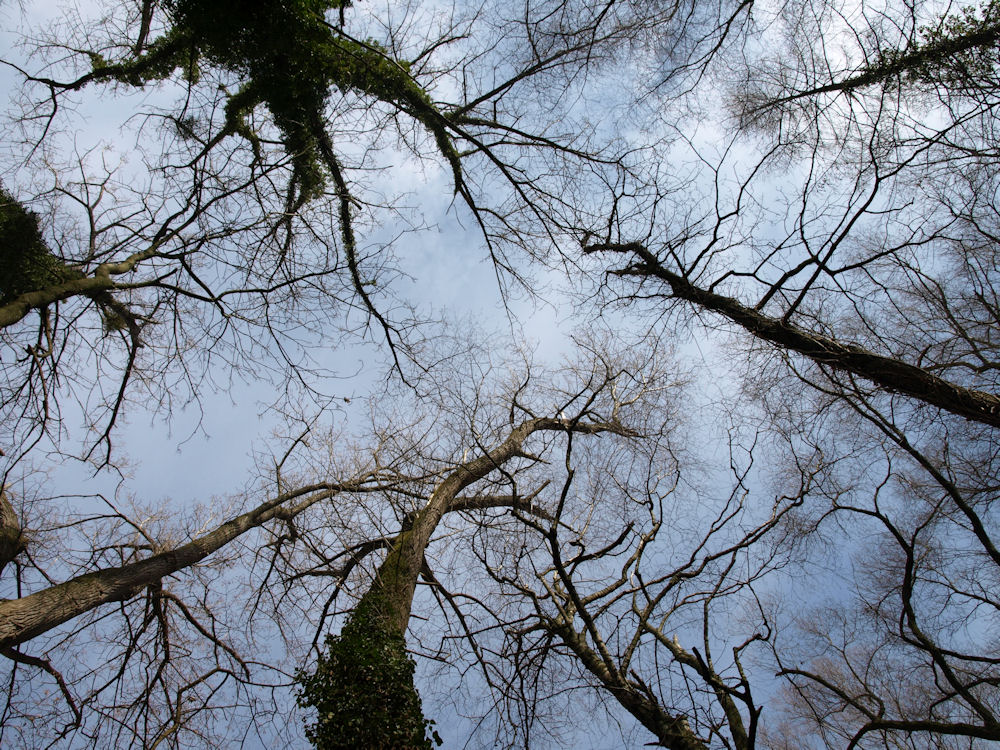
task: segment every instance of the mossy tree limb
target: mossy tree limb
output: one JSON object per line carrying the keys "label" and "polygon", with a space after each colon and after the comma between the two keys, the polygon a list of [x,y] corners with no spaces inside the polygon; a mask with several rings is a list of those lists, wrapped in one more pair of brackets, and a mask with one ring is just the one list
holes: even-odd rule
{"label": "mossy tree limb", "polygon": [[134,254],[120,263],[99,265],[92,276],[58,258],[44,241],[37,216],[23,205],[10,193],[0,187],[0,329],[21,321],[32,309],[42,309],[50,304],[76,296],[88,296],[99,308],[106,327],[113,330],[128,329],[133,340],[137,344],[141,319],[110,293],[119,286],[112,277],[132,271],[141,261],[153,256],[156,251],[151,249]]}
{"label": "mossy tree limb", "polygon": [[46,80],[47,84],[76,89],[95,81],[114,81],[134,86],[165,78],[180,68],[188,79],[196,82],[202,61],[241,77],[241,86],[226,108],[225,135],[250,135],[244,118],[256,105],[265,104],[282,136],[283,144],[292,161],[300,204],[320,196],[326,180],[318,148],[318,135],[313,124],[323,121],[330,92],[335,89],[385,102],[420,123],[433,137],[438,150],[448,163],[458,192],[462,183],[460,157],[450,135],[448,118],[434,106],[427,91],[411,76],[407,62],[393,60],[375,40],[356,40],[325,19],[328,11],[342,12],[350,3],[345,0],[266,0],[248,5],[227,0],[166,0],[169,30],[131,59],[113,63],[95,57],[93,70],[68,85]]}
{"label": "mossy tree limb", "polygon": [[321,656],[313,673],[300,673],[300,705],[317,709],[316,722],[307,727],[307,735],[318,748],[431,748],[431,739],[425,734],[433,728],[421,712],[419,697],[414,686],[412,661],[405,654],[405,636],[416,586],[433,533],[445,513],[468,506],[468,498],[459,498],[459,493],[517,456],[526,456],[523,443],[538,431],[568,431],[584,434],[612,433],[631,434],[617,423],[596,423],[543,417],[530,419],[514,427],[503,442],[483,455],[459,465],[437,485],[425,506],[409,517],[410,525],[396,536],[371,585],[352,612],[339,635],[327,637],[327,653]]}
{"label": "mossy tree limb", "polygon": [[948,12],[933,26],[916,29],[904,47],[876,50],[865,64],[833,81],[793,92],[764,101],[746,113],[744,117],[754,117],[766,111],[800,100],[827,94],[853,94],[862,89],[879,85],[885,87],[927,84],[955,93],[974,93],[995,83],[1000,56],[1000,1],[992,0],[979,10],[967,5],[956,13]]}

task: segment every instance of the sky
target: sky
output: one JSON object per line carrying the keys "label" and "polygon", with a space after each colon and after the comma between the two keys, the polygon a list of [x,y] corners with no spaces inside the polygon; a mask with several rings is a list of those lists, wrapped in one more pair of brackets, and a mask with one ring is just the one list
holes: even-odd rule
{"label": "sky", "polygon": [[[281,419],[267,408],[275,401],[274,384],[238,376],[227,389],[206,390],[199,401],[176,407],[167,418],[131,402],[115,434],[122,472],[102,472],[95,476],[90,465],[55,457],[31,479],[39,493],[65,496],[68,511],[96,508],[95,492],[117,500],[135,499],[138,505],[163,507],[178,515],[199,504],[220,518],[232,507],[223,498],[254,483],[263,454],[282,449],[272,435],[283,428]],[[535,348],[539,360],[552,362],[569,352],[569,335],[580,322],[572,308],[563,302],[563,276],[538,266],[535,278],[545,293],[533,298],[515,290],[507,296],[465,207],[453,198],[448,172],[437,163],[416,165],[402,160],[384,175],[392,191],[412,194],[414,208],[410,221],[427,229],[407,234],[397,244],[398,265],[404,276],[393,281],[393,291],[425,313],[458,321],[473,319],[489,336],[519,338]],[[129,148],[135,137],[133,113],[141,108],[172,102],[176,91],[161,87],[131,95],[82,96],[70,119],[73,129],[54,134],[66,151],[89,152],[114,164],[124,158],[124,173],[141,175],[144,165],[140,156]],[[344,375],[332,388],[335,406],[322,417],[337,426],[367,417],[367,394],[376,388],[386,363],[383,342],[378,336],[322,353],[322,361]],[[679,333],[674,342],[683,359],[719,362],[722,355],[716,338]],[[615,726],[580,725],[581,746],[621,747]],[[44,29],[48,18],[60,16],[64,6],[45,1],[24,7],[26,24]],[[709,402],[736,388],[732,378],[719,370],[701,394]],[[21,95],[18,76],[8,68],[0,68],[0,88],[16,106]],[[455,717],[437,717],[450,746],[469,726]],[[86,416],[70,404],[64,412],[68,431],[75,436]],[[374,246],[392,239],[399,229],[388,225],[363,238]],[[0,47],[9,53],[15,34],[10,23],[1,23]],[[706,446],[725,436],[719,426],[703,424]],[[3,21],[21,16],[22,9],[10,3],[0,6]],[[708,127],[699,134],[699,145],[712,146],[713,131]],[[628,326],[627,316],[607,313],[612,325]],[[7,183],[25,177],[8,171],[0,176]],[[646,742],[646,735],[635,735],[637,748]],[[86,15],[91,9],[82,3],[80,12]],[[219,382],[227,382],[226,373],[220,373]]]}
{"label": "sky", "polygon": [[[20,487],[23,491],[62,497],[63,510],[70,515],[106,511],[99,494],[118,505],[165,509],[178,517],[197,505],[219,521],[232,510],[227,497],[254,483],[262,453],[283,449],[272,439],[282,420],[268,409],[275,396],[272,384],[240,376],[228,388],[204,391],[199,400],[174,408],[169,415],[144,410],[142,403],[129,402],[114,434],[118,470],[94,473],[92,465],[49,453]],[[430,227],[398,241],[399,268],[408,276],[396,280],[394,292],[417,306],[423,312],[456,320],[473,319],[502,338],[513,334],[535,344],[541,358],[554,360],[568,349],[566,334],[574,325],[568,314],[547,300],[505,296],[465,208],[453,200],[448,174],[438,166],[402,163],[385,174],[395,191],[411,191],[419,214],[414,220]],[[64,152],[88,153],[142,179],[143,161],[130,147],[135,138],[135,112],[174,100],[175,91],[161,87],[131,95],[78,96],[75,112],[61,120],[66,130],[49,134],[49,142],[59,142]],[[385,352],[378,336],[324,354],[322,359],[345,376],[335,385],[336,405],[324,418],[336,425],[367,417],[367,397],[385,370]],[[0,48],[5,58],[15,57],[16,24],[45,31],[52,19],[61,17],[69,6],[62,3],[0,4]],[[23,95],[18,74],[8,67],[0,67],[0,88],[13,109],[21,104]],[[62,415],[71,446],[86,421],[78,406],[68,399]],[[469,725],[456,716],[439,718],[439,727],[451,745]],[[397,230],[390,226],[365,238],[374,245],[390,238]],[[27,176],[9,169],[0,175],[5,185],[15,184]],[[93,9],[83,2],[78,10],[85,18]],[[17,163],[8,146],[4,163]]]}

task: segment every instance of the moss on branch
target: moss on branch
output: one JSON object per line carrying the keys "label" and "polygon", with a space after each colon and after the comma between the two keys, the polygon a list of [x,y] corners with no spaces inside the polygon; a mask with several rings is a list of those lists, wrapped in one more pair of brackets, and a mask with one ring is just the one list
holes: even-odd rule
{"label": "moss on branch", "polygon": [[[26,294],[42,291],[85,278],[83,271],[66,263],[54,254],[43,239],[37,215],[21,204],[12,194],[0,187],[0,305],[5,305]],[[138,333],[138,320],[125,305],[118,301],[106,290],[81,292],[96,303],[101,313],[105,331],[129,329]]]}
{"label": "moss on branch", "polygon": [[293,159],[294,178],[304,202],[319,195],[325,185],[325,178],[318,142],[326,104],[333,88],[387,102],[418,121],[433,135],[438,149],[450,164],[457,188],[461,181],[459,155],[448,132],[446,118],[436,110],[426,91],[410,76],[408,63],[394,61],[376,41],[358,42],[348,38],[326,20],[326,12],[350,6],[349,0],[268,0],[247,4],[233,0],[166,0],[171,29],[134,60],[113,66],[96,60],[93,76],[138,85],[168,76],[177,66],[185,69],[193,80],[200,59],[239,75],[245,83],[226,108],[226,133],[248,135],[245,118],[256,105],[265,104],[281,133],[284,146]]}
{"label": "moss on branch", "polygon": [[82,277],[81,272],[66,265],[51,252],[41,234],[38,216],[26,208],[7,191],[0,189],[0,304],[6,304],[22,294],[34,291]]}

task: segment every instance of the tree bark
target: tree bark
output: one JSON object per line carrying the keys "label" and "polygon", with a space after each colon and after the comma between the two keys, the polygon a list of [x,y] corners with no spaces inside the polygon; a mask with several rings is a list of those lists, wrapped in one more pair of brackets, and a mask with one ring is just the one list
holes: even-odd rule
{"label": "tree bark", "polygon": [[971,420],[1000,428],[1000,396],[960,386],[932,374],[921,368],[893,358],[879,355],[853,343],[844,343],[801,328],[783,319],[770,317],[733,299],[696,286],[678,274],[666,270],[655,256],[639,243],[589,245],[583,249],[588,253],[606,251],[630,253],[639,257],[641,262],[614,273],[657,278],[668,284],[673,296],[726,317],[756,337],[805,356],[820,364],[858,376],[887,391],[903,394]]}
{"label": "tree bark", "polygon": [[25,549],[26,540],[16,512],[12,505],[4,488],[0,488],[0,576],[6,565]]}
{"label": "tree bark", "polygon": [[312,485],[280,495],[250,511],[221,524],[213,530],[181,546],[126,565],[91,572],[18,599],[0,603],[0,651],[22,643],[101,605],[130,598],[144,587],[156,583],[164,577],[199,562],[249,530],[275,518],[287,516],[287,510],[281,506],[291,499],[308,496],[295,507],[298,511],[347,489],[360,489],[354,486],[324,483]]}
{"label": "tree bark", "polygon": [[459,493],[518,455],[524,455],[522,448],[526,439],[534,432],[568,430],[575,433],[594,434],[605,432],[627,434],[627,430],[618,425],[609,423],[575,423],[569,420],[542,417],[526,421],[515,427],[502,443],[487,453],[458,467],[435,488],[427,504],[414,515],[411,527],[400,533],[378,571],[371,587],[358,604],[356,611],[369,611],[375,607],[387,631],[404,635],[410,616],[414,591],[423,565],[424,555],[433,534],[443,515],[451,510],[456,502],[465,507],[467,500],[458,498]]}

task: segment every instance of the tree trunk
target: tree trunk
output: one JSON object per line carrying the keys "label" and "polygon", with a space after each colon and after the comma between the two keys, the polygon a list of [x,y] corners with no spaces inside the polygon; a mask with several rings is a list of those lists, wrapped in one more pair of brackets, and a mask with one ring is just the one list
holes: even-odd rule
{"label": "tree trunk", "polygon": [[666,270],[655,256],[639,243],[590,245],[585,252],[609,251],[636,254],[642,262],[616,272],[621,275],[654,277],[666,282],[675,297],[724,316],[758,338],[803,355],[818,363],[861,377],[887,391],[903,394],[971,420],[994,426],[1000,426],[1000,396],[960,386],[936,376],[917,366],[872,352],[852,343],[845,343],[802,329],[783,319],[770,317],[733,299],[696,286],[681,276]]}
{"label": "tree trunk", "polygon": [[24,535],[16,512],[9,500],[5,489],[0,488],[0,576],[6,565],[25,549],[26,540]]}
{"label": "tree trunk", "polygon": [[[610,431],[626,435],[626,430],[615,424],[575,423],[566,419],[536,418],[519,424],[497,448],[454,469],[434,490],[426,505],[412,516],[412,523],[397,535],[372,584],[348,618],[340,635],[327,638],[328,654],[321,656],[315,673],[299,677],[303,685],[300,703],[317,709],[317,723],[307,729],[307,735],[316,746],[328,750],[360,746],[404,748],[428,748],[432,746],[424,731],[432,731],[432,723],[424,719],[413,680],[412,662],[405,654],[405,637],[416,584],[423,568],[424,556],[436,527],[446,512],[469,504],[458,493],[517,456],[524,456],[523,443],[534,431],[561,430],[590,434]],[[372,663],[372,659],[383,659],[385,663]]]}
{"label": "tree trunk", "polygon": [[320,500],[330,497],[349,487],[324,483],[306,487],[284,494],[222,524],[213,530],[181,546],[123,566],[94,571],[18,599],[0,603],[0,651],[22,643],[101,605],[130,598],[143,588],[204,559],[247,531],[275,518],[287,516],[287,510],[280,506],[297,497],[309,496],[295,506],[297,512]]}

